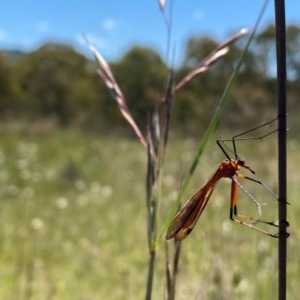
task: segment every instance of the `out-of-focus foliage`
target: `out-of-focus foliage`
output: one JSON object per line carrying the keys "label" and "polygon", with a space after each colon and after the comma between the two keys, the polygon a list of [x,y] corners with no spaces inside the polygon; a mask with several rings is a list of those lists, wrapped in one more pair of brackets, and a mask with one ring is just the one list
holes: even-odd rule
{"label": "out-of-focus foliage", "polygon": [[16,100],[19,96],[19,87],[17,81],[15,77],[16,73],[13,66],[4,56],[0,54],[0,116],[4,116],[8,117],[13,114],[18,110],[18,104]]}
{"label": "out-of-focus foliage", "polygon": [[69,46],[65,45],[48,44],[27,55],[19,62],[18,67],[19,83],[22,90],[22,96],[20,100],[25,116],[31,119],[40,118],[55,118],[60,125],[67,125],[74,121],[81,120],[89,114],[89,108],[95,104],[97,100],[97,93],[93,85],[93,68],[87,59]]}
{"label": "out-of-focus foliage", "polygon": [[[50,120],[60,126],[73,126],[104,131],[113,130],[120,131],[128,128],[117,108],[115,101],[96,72],[97,67],[95,63],[76,51],[70,45],[54,44],[46,44],[31,53],[21,53],[17,51],[3,51],[0,55],[0,117],[2,121],[13,119],[31,121]],[[246,126],[250,123],[257,123],[276,116],[276,97],[275,31],[273,25],[269,25],[260,32],[253,42],[236,82],[231,91],[229,104],[223,115],[222,127]],[[229,53],[223,57],[207,72],[195,78],[176,93],[172,114],[172,129],[184,133],[197,133],[206,127],[233,69],[237,62],[244,46],[245,40],[241,40],[231,47]],[[153,109],[164,94],[167,67],[160,55],[154,49],[135,46],[130,49],[118,60],[110,63],[114,74],[126,98],[129,109],[142,130],[145,129],[148,111]],[[298,97],[300,88],[300,27],[292,23],[287,29],[288,98],[291,114],[290,125],[297,130],[297,124],[291,124],[300,112]],[[182,64],[176,67],[175,77],[176,82],[198,65],[220,42],[208,36],[193,36],[186,42],[186,53]]]}

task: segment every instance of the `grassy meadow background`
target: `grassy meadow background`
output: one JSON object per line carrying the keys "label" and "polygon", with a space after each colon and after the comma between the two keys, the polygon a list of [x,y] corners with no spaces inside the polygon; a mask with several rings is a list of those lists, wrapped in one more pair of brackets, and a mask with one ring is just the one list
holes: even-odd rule
{"label": "grassy meadow background", "polygon": [[[137,141],[120,137],[91,135],[75,130],[58,130],[22,132],[7,130],[0,133],[0,276],[0,298],[9,300],[22,299],[76,299],[80,300],[101,299],[144,299],[148,259],[147,246],[145,192],[146,153]],[[209,204],[192,234],[183,242],[178,281],[177,299],[275,299],[277,295],[277,240],[231,222],[229,216],[230,181],[224,179],[216,189]],[[288,218],[290,222],[288,245],[287,299],[297,299],[299,293],[300,259],[299,247],[300,203],[297,199],[299,192],[299,141],[291,138],[288,143],[288,199],[291,204],[288,208]],[[167,161],[163,179],[163,198],[159,213],[161,224],[171,208],[179,186],[189,167],[197,148],[199,140],[171,137],[167,155]],[[276,191],[276,135],[260,141],[243,142],[238,151],[256,171],[260,178]],[[215,170],[220,161],[225,159],[213,140],[202,157],[186,198],[190,196]],[[159,246],[153,294],[153,299],[164,299],[165,276],[164,261],[164,243]],[[264,207],[264,213],[277,216],[277,204],[271,199],[270,204]],[[240,192],[240,212],[248,212],[245,194]],[[259,198],[255,193],[258,188],[249,186],[249,190]]]}

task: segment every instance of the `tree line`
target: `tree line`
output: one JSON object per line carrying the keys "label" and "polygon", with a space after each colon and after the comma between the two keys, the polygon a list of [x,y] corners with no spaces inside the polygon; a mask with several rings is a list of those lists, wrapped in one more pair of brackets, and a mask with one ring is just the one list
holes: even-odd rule
{"label": "tree line", "polygon": [[[65,127],[76,126],[89,130],[112,131],[124,131],[127,125],[120,115],[113,98],[96,72],[97,67],[95,63],[69,45],[48,43],[29,53],[23,53],[19,51],[0,51],[0,121],[22,120],[31,122],[49,120],[54,121],[58,126]],[[243,127],[263,122],[276,116],[277,103],[275,51],[275,30],[273,25],[268,25],[257,34],[244,61],[243,66],[231,91],[229,104],[223,114],[222,128]],[[163,97],[168,67],[160,55],[154,49],[140,46],[133,46],[117,60],[109,63],[126,99],[128,106],[137,123],[141,128],[145,128],[148,114]],[[209,71],[197,77],[176,93],[172,110],[172,129],[185,134],[199,133],[208,123],[221,96],[227,82],[243,50],[246,38],[231,46],[229,53],[220,59]],[[298,130],[297,115],[300,110],[298,98],[300,90],[300,27],[291,23],[287,28],[288,106],[290,113],[290,126]],[[185,55],[183,61],[175,70],[175,82],[179,81],[182,77],[199,64],[220,42],[209,36],[190,36],[185,46]]]}

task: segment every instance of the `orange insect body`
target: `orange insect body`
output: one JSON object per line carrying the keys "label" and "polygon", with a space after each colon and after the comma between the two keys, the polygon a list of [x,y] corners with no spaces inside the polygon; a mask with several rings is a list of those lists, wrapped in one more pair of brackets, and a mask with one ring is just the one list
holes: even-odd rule
{"label": "orange insect body", "polygon": [[[279,234],[269,232],[259,227],[255,226],[255,224],[263,224],[272,226],[278,228],[277,222],[261,220],[261,206],[259,202],[238,183],[237,178],[247,179],[260,185],[264,188],[278,200],[277,195],[270,190],[264,183],[258,180],[239,173],[240,168],[248,169],[252,174],[256,173],[238,156],[237,152],[236,141],[248,139],[249,140],[260,140],[268,136],[277,131],[277,129],[257,137],[244,138],[243,136],[271,124],[279,119],[275,117],[275,119],[235,136],[230,139],[223,139],[217,140],[217,144],[228,159],[221,162],[218,168],[208,181],[187,201],[175,216],[167,232],[166,239],[176,238],[174,240],[182,240],[188,236],[193,229],[206,206],[216,185],[221,178],[231,178],[230,218],[231,220],[245,226],[272,237],[278,238]],[[239,186],[255,204],[258,210],[258,218],[254,218],[250,216],[237,213],[238,191]],[[231,160],[222,143],[223,141],[232,142],[233,152],[236,158]]]}
{"label": "orange insect body", "polygon": [[[205,184],[189,199],[176,215],[167,232],[166,239],[174,238],[177,240],[182,240],[186,238],[193,229],[205,207],[208,202],[213,191],[216,185],[221,178],[231,178],[232,180],[231,208],[236,206],[236,202],[237,184],[233,177],[245,178],[249,178],[244,175],[239,173],[238,172],[240,168],[245,168],[249,170],[253,173],[255,172],[252,169],[246,165],[244,161],[240,159],[235,160],[225,160],[221,162],[217,170]],[[232,209],[231,211],[231,217],[232,215]]]}

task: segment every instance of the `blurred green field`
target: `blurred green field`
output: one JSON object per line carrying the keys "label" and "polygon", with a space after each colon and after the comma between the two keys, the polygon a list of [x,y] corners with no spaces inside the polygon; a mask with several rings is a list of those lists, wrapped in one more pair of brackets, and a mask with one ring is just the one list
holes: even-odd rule
{"label": "blurred green field", "polygon": [[[76,299],[80,300],[101,299],[144,299],[148,257],[146,234],[145,180],[146,160],[144,149],[137,142],[123,138],[89,135],[74,131],[53,131],[42,133],[23,134],[15,133],[0,133],[0,283],[0,299]],[[277,299],[277,240],[230,222],[228,217],[230,190],[229,181],[223,180],[216,189],[209,204],[194,231],[183,243],[178,282],[177,299]],[[289,176],[288,187],[290,234],[288,241],[288,264],[287,299],[297,299],[299,295],[300,263],[299,241],[300,235],[300,203],[297,199],[299,188],[300,143],[292,139],[288,144],[289,163],[288,168]],[[170,142],[163,182],[163,201],[160,206],[160,218],[161,222],[171,208],[179,186],[192,161],[198,141],[177,139]],[[272,139],[241,145],[240,153],[245,153],[248,162],[271,188],[276,191],[276,143]],[[187,197],[209,177],[223,157],[213,140],[201,159]],[[164,299],[164,245],[159,246],[154,285],[153,299]],[[267,214],[276,216],[276,203],[270,199],[270,204],[264,207]],[[241,213],[247,211],[247,197],[240,192]],[[249,190],[255,194],[255,187],[249,185]]]}

